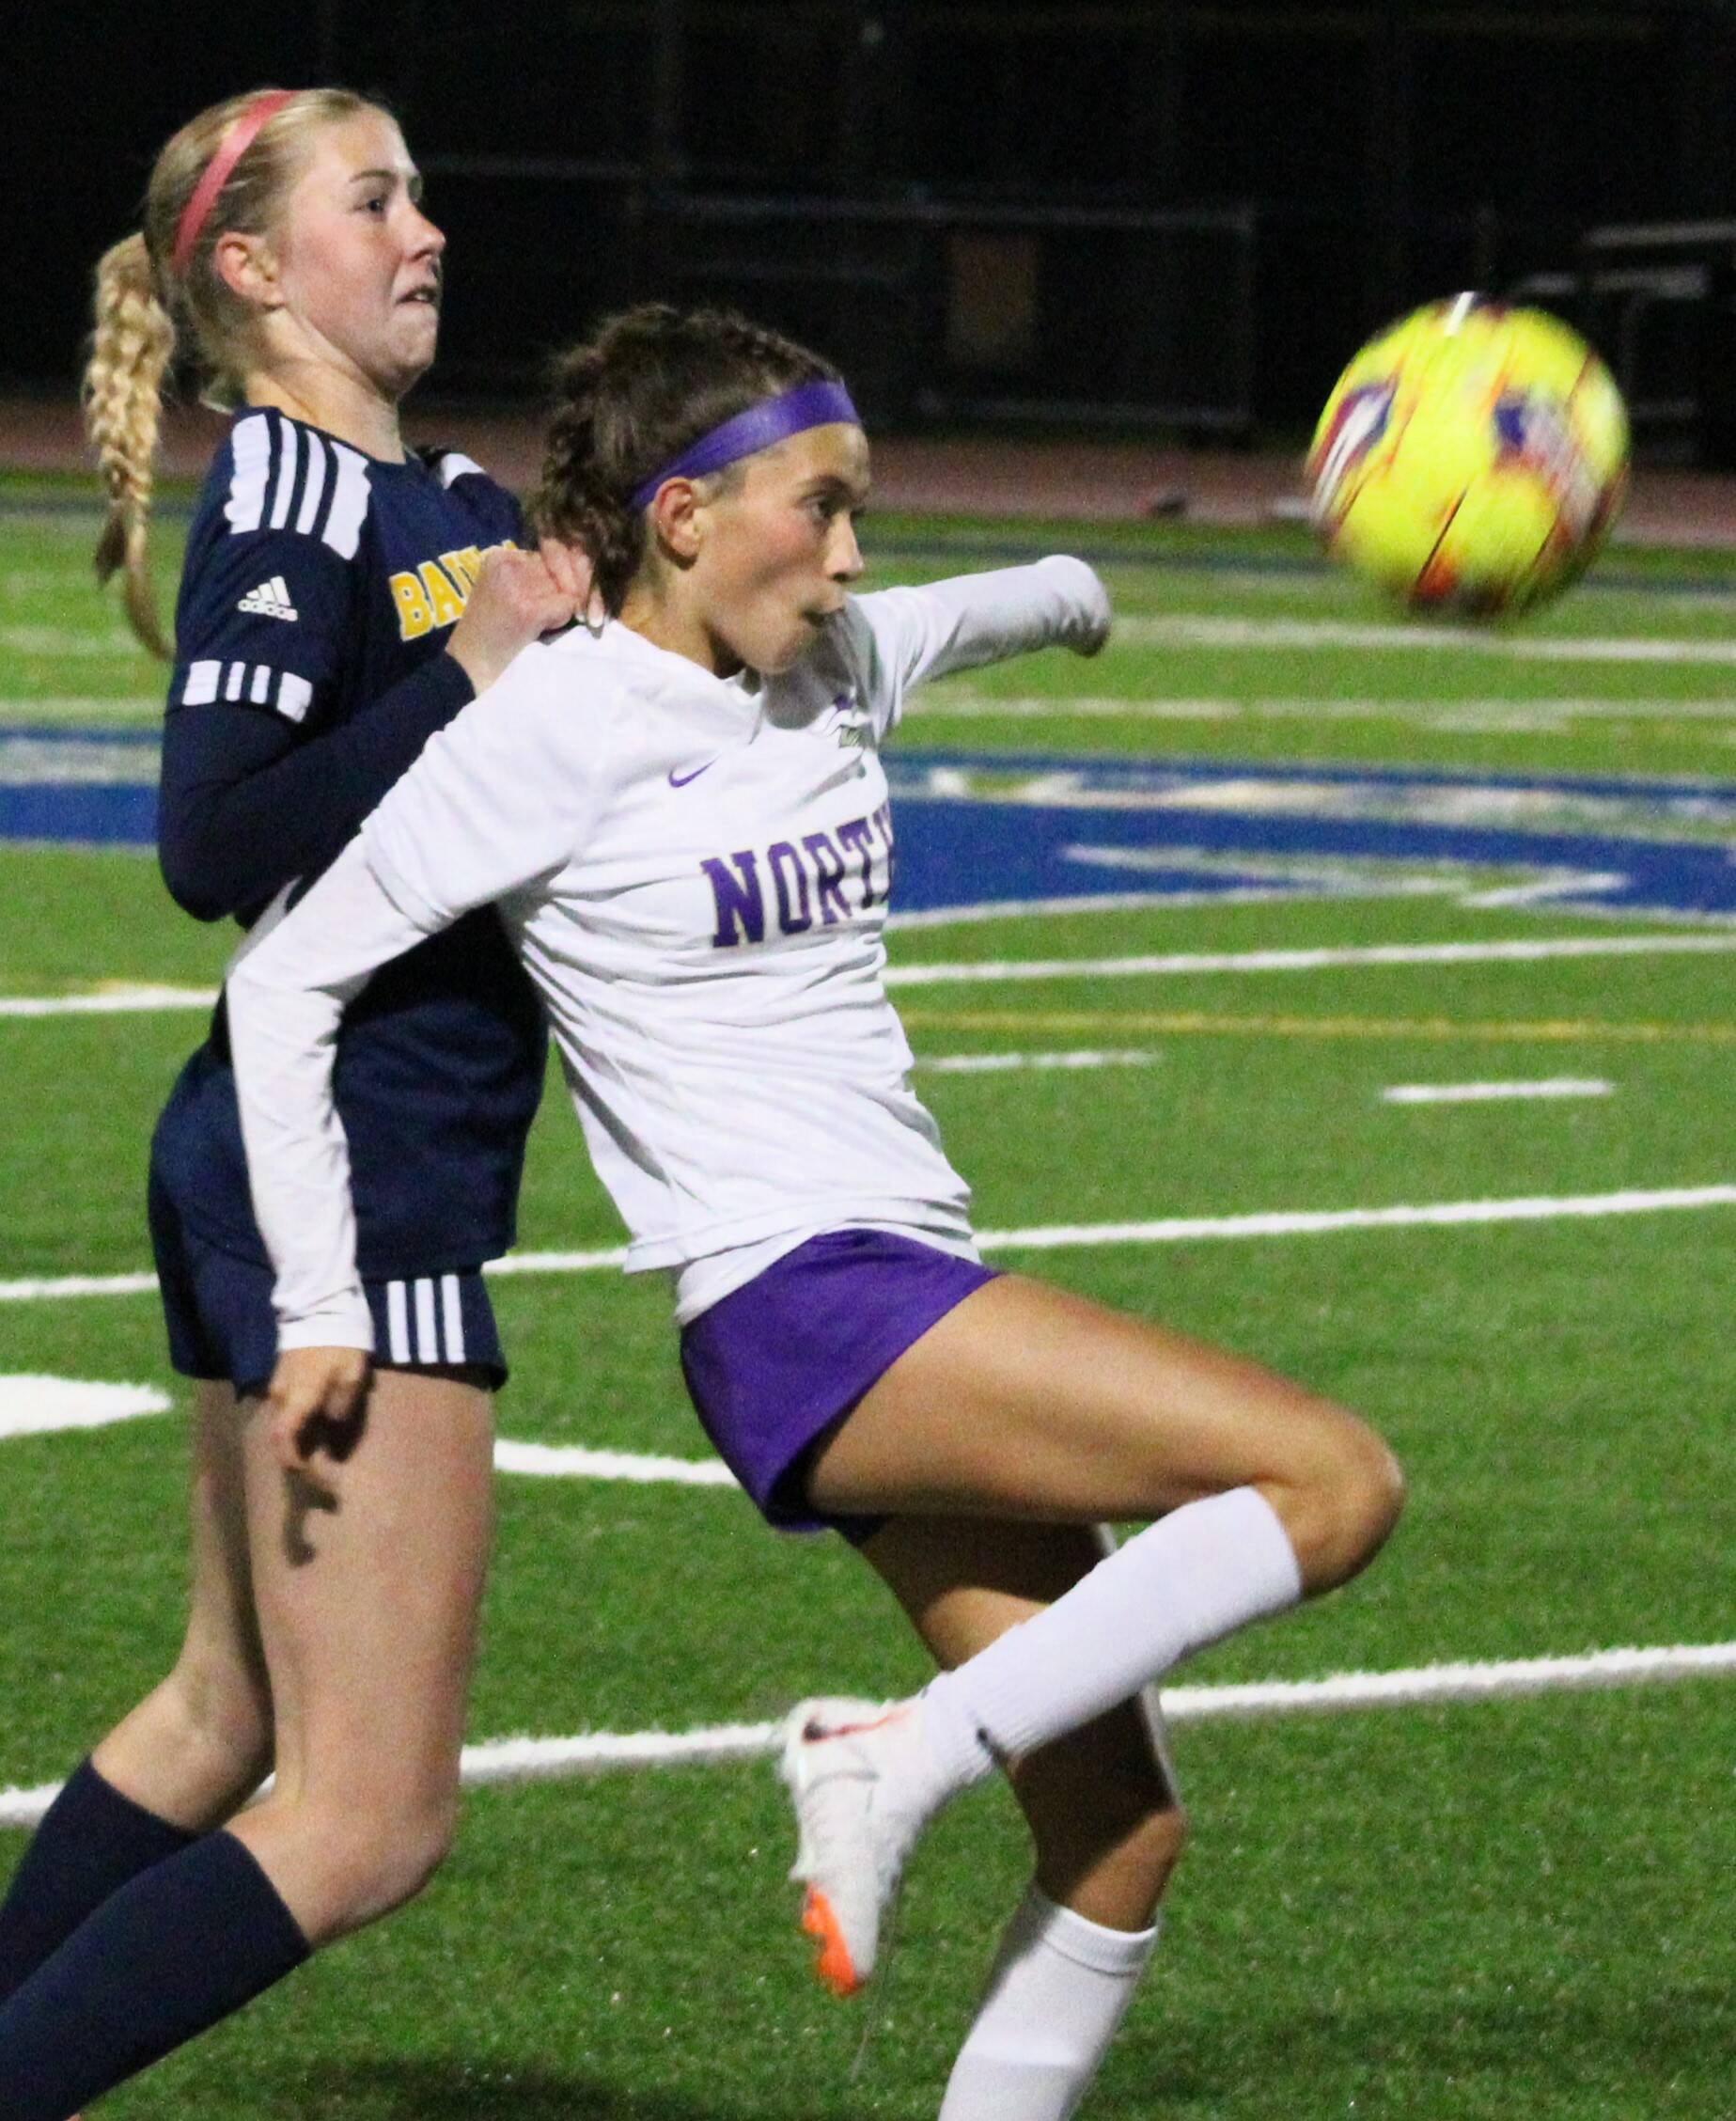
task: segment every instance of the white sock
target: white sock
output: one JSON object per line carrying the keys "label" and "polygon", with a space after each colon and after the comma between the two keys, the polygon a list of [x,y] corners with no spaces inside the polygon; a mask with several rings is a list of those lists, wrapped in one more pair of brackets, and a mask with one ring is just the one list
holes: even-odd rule
{"label": "white sock", "polygon": [[1301,1597],[1301,1576],[1293,1550],[1275,1512],[1256,1489],[1242,1487],[1183,1506],[1132,1538],[1045,1610],[1016,1625],[952,1672],[940,1673],[921,1694],[924,1734],[939,1777],[953,1791],[987,1774],[997,1762],[1031,1752],[1109,1711],[1185,1657],[1254,1620],[1285,1610]]}
{"label": "white sock", "polygon": [[1157,1940],[1158,1929],[1129,1933],[1105,1928],[1052,1902],[1033,1884],[1009,1925],[992,1970],[983,2001],[949,2080],[939,2121],[1067,2121],[1090,2085]]}

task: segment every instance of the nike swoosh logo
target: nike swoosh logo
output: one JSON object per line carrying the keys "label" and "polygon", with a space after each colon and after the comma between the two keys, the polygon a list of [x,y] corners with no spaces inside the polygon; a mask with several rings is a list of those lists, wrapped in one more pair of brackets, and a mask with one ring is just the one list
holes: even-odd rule
{"label": "nike swoosh logo", "polygon": [[718,762],[714,759],[706,762],[691,772],[681,775],[671,769],[667,777],[670,787],[679,789],[687,785],[708,770]]}

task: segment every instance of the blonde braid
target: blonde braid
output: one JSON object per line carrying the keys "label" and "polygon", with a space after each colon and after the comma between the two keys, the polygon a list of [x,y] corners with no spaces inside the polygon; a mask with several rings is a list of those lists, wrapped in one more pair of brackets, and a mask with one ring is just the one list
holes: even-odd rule
{"label": "blonde braid", "polygon": [[175,352],[173,322],[158,295],[145,240],[137,233],[110,247],[97,268],[94,338],[82,388],[86,431],[99,457],[100,473],[108,496],[108,516],[94,556],[98,581],[105,585],[118,570],[123,573],[125,608],[135,635],[151,652],[167,661],[171,653],[162,629],[149,561],[149,529],[164,375]]}

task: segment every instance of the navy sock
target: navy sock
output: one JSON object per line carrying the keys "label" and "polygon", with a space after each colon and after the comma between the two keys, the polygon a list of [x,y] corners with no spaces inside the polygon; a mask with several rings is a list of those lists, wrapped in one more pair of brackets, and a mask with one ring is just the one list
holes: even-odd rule
{"label": "navy sock", "polygon": [[221,2020],[287,1974],[309,1956],[304,1935],[255,1858],[232,1834],[219,1830],[123,1885],[0,2009],[0,2121],[59,2121]]}
{"label": "navy sock", "polygon": [[116,1790],[86,1760],[74,1771],[47,1812],[14,1873],[0,1909],[0,2003],[4,2003],[112,1893],[144,1871],[188,1847],[195,1836],[165,1821]]}

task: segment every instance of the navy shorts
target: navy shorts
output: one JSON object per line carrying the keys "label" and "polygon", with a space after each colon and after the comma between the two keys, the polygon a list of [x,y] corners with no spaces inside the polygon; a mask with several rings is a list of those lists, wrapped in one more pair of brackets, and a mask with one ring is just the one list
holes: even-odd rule
{"label": "navy shorts", "polygon": [[[153,1172],[149,1192],[149,1229],[166,1322],[172,1365],[178,1373],[198,1379],[229,1381],[243,1395],[264,1386],[277,1357],[277,1327],[272,1302],[274,1277],[270,1267],[222,1249],[188,1228],[165,1185]],[[436,1365],[480,1368],[494,1390],[506,1382],[508,1371],[490,1298],[479,1270],[471,1269],[422,1277],[364,1281],[375,1328],[376,1364],[382,1368]]]}
{"label": "navy shorts", "polygon": [[847,1414],[900,1355],[967,1296],[997,1275],[995,1270],[906,1236],[870,1229],[844,1229],[809,1239],[695,1318],[680,1334],[681,1365],[690,1397],[715,1449],[770,1523],[787,1531],[837,1530],[857,1543],[877,1529],[883,1519],[826,1516],[811,1510],[805,1496],[807,1458],[826,1430]]}

